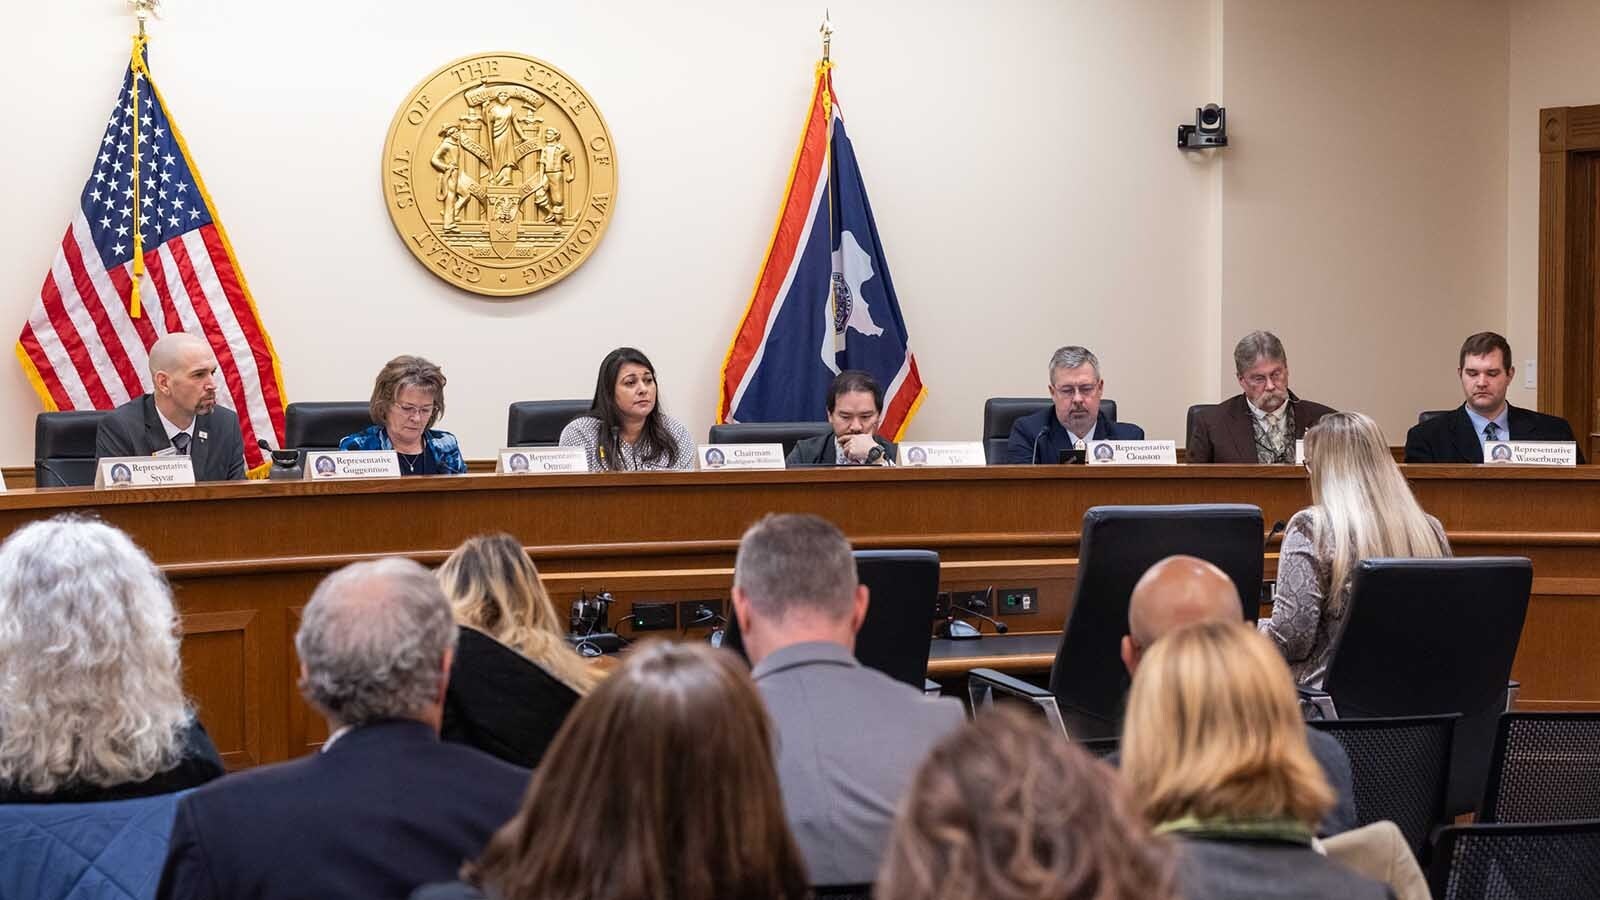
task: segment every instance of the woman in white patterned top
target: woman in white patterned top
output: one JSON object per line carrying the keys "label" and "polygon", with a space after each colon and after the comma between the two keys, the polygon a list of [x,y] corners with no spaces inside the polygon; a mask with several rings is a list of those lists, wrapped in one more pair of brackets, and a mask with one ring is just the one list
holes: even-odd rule
{"label": "woman in white patterned top", "polygon": [[609,353],[601,363],[591,410],[568,424],[558,440],[562,447],[581,447],[586,451],[589,471],[693,470],[697,445],[683,424],[660,410],[653,366],[641,351],[625,346]]}
{"label": "woman in white patterned top", "polygon": [[1439,520],[1421,510],[1393,458],[1381,431],[1369,416],[1345,412],[1325,415],[1305,435],[1305,455],[1310,474],[1313,505],[1296,513],[1288,523],[1281,548],[1271,618],[1258,626],[1282,651],[1299,685],[1319,690],[1348,612],[1351,575],[1360,559],[1387,557],[1437,558],[1452,554]]}

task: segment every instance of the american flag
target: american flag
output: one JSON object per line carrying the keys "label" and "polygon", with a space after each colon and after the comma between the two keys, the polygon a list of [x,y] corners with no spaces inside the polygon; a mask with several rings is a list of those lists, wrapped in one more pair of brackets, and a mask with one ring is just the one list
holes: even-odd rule
{"label": "american flag", "polygon": [[[267,463],[257,439],[281,447],[284,425],[283,392],[278,362],[213,203],[149,73],[142,48],[134,53],[78,205],[16,346],[18,356],[47,410],[109,409],[152,390],[147,351],[165,333],[184,331],[207,337],[220,367],[219,401],[239,414],[248,469]],[[144,275],[139,292],[141,315],[132,316],[135,232],[141,234]],[[132,183],[137,163],[140,183]]]}

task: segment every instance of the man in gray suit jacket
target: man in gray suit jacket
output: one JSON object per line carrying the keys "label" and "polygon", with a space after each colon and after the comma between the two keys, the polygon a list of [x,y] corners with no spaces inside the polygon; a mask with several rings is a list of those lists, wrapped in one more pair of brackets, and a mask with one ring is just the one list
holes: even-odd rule
{"label": "man in gray suit jacket", "polygon": [[856,662],[853,644],[869,603],[868,589],[859,583],[850,545],[838,529],[818,516],[770,514],[745,532],[738,551],[732,599],[744,645],[754,667],[751,673],[775,723],[778,773],[789,823],[815,885],[852,885],[873,882],[886,847],[896,805],[931,746],[965,720],[962,706],[956,699],[928,698],[915,689]]}
{"label": "man in gray suit jacket", "polygon": [[217,403],[217,362],[207,341],[197,336],[181,332],[164,335],[151,348],[148,356],[154,390],[121,405],[101,419],[96,436],[96,458],[148,456],[169,448],[191,457],[197,482],[245,479],[243,442],[237,414]]}

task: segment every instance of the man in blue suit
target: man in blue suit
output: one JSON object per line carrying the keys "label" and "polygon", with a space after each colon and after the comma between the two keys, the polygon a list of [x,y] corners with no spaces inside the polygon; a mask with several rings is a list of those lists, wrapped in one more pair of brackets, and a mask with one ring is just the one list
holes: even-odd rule
{"label": "man in blue suit", "polygon": [[471,748],[439,740],[443,700],[457,632],[448,603],[433,575],[413,561],[392,558],[351,565],[324,579],[305,608],[296,638],[303,694],[329,721],[331,735],[318,754],[225,777],[187,795],[179,804],[157,897],[161,900],[311,900],[318,898],[405,898],[420,884],[454,879],[463,861],[476,857],[495,831],[516,812],[530,773]]}
{"label": "man in blue suit", "polygon": [[1016,420],[1009,435],[1005,462],[1012,464],[1057,463],[1065,450],[1085,449],[1090,440],[1144,440],[1144,429],[1132,424],[1110,421],[1100,410],[1104,386],[1098,359],[1090,350],[1080,346],[1065,346],[1053,353],[1049,368],[1051,406]]}

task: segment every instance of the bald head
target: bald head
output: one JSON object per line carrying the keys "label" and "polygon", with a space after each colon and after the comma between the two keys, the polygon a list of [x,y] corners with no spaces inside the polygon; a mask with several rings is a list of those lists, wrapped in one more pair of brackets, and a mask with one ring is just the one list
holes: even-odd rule
{"label": "bald head", "polygon": [[209,344],[203,337],[181,332],[164,335],[149,349],[149,361],[155,402],[162,415],[179,428],[187,428],[197,415],[209,413],[217,403],[217,389],[215,378],[217,363]]}
{"label": "bald head", "polygon": [[1149,647],[1166,634],[1184,626],[1213,621],[1242,621],[1243,615],[1239,594],[1232,580],[1215,565],[1195,557],[1176,555],[1162,560],[1147,570],[1135,587],[1130,600],[1129,627],[1135,645],[1141,650]]}
{"label": "bald head", "polygon": [[195,356],[211,357],[210,345],[202,338],[185,332],[174,332],[166,335],[157,340],[149,352],[149,363],[152,379],[161,373],[174,374],[184,370],[190,359]]}

